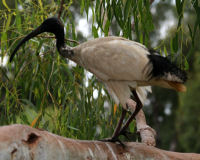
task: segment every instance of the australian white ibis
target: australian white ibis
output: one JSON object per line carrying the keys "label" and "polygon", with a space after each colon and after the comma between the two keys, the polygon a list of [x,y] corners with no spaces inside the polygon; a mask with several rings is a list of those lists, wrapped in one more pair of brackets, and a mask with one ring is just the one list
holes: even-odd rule
{"label": "australian white ibis", "polygon": [[[10,58],[10,62],[19,48],[25,42],[43,32],[50,32],[56,35],[56,44],[58,51],[63,57],[68,58],[94,74],[98,79],[104,83],[109,93],[113,98],[117,104],[121,103],[122,107],[122,114],[111,140],[112,141],[116,141],[118,136],[124,133],[129,124],[141,108],[146,98],[147,92],[151,90],[150,86],[156,85],[162,87],[173,89],[182,92],[187,90],[183,83],[186,81],[187,77],[185,72],[172,63],[166,58],[154,53],[152,50],[148,50],[144,45],[121,37],[107,37],[94,39],[81,44],[75,47],[70,47],[65,44],[64,39],[64,28],[60,20],[56,18],[48,18],[41,25],[29,34],[17,45]],[[130,117],[124,126],[122,127],[122,122],[129,107],[127,100],[134,97],[137,103],[137,106],[135,111]]]}

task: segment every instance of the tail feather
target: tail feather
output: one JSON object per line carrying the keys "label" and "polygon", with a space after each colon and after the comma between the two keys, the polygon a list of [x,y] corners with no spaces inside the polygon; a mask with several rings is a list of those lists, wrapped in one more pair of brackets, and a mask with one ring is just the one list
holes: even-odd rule
{"label": "tail feather", "polygon": [[186,92],[187,89],[185,85],[181,83],[169,81],[167,83],[174,89],[177,91],[182,92]]}
{"label": "tail feather", "polygon": [[151,69],[148,75],[148,76],[150,79],[155,78],[160,78],[167,81],[171,81],[175,82],[184,83],[187,79],[187,75],[185,71],[179,68],[173,63],[166,58],[159,55],[151,54],[148,55],[149,61],[149,64],[147,65],[152,67],[148,67]]}
{"label": "tail feather", "polygon": [[144,104],[147,98],[148,92],[152,92],[151,89],[151,87],[149,86],[145,86],[147,87],[137,87],[136,90],[137,93],[139,98],[142,103],[143,104]]}

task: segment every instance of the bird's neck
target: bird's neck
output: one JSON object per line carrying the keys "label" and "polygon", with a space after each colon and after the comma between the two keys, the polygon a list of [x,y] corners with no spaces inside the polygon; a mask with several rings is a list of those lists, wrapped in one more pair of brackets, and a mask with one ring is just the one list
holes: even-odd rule
{"label": "bird's neck", "polygon": [[65,44],[58,41],[57,40],[56,46],[57,44],[57,48],[59,53],[62,57],[71,59],[72,55],[73,57],[73,52],[72,47],[69,46]]}
{"label": "bird's neck", "polygon": [[56,35],[56,46],[59,51],[59,47],[60,48],[65,46],[64,38],[64,35]]}

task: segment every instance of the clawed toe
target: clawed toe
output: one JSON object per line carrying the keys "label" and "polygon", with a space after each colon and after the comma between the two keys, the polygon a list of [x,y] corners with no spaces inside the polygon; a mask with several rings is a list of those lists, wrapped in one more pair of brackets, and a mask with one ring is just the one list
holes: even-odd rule
{"label": "clawed toe", "polygon": [[120,135],[122,135],[129,141],[131,141],[133,138],[133,136],[137,136],[137,133],[133,133],[129,131],[125,130],[122,130],[120,133]]}
{"label": "clawed toe", "polygon": [[99,140],[99,141],[106,142],[110,142],[114,143],[118,142],[120,144],[124,147],[125,147],[125,144],[118,138],[113,137],[111,138],[107,138]]}

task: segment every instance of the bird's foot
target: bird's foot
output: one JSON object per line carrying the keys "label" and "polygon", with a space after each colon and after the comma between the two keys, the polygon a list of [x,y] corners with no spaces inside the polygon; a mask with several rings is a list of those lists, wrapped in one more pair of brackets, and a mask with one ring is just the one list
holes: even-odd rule
{"label": "bird's foot", "polygon": [[124,147],[125,147],[125,144],[117,137],[110,137],[112,138],[107,138],[99,140],[99,141],[104,142],[109,142],[116,143],[117,142]]}

